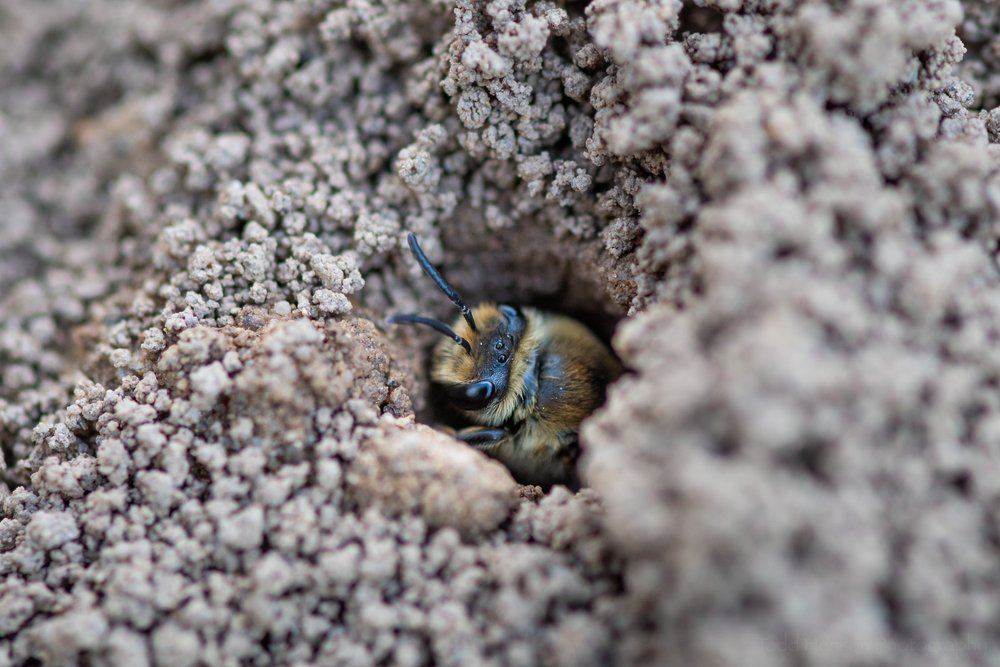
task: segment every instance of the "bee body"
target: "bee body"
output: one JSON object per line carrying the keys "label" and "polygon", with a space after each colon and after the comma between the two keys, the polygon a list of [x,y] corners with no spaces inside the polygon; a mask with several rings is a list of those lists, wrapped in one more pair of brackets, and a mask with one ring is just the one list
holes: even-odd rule
{"label": "bee body", "polygon": [[578,433],[581,421],[603,402],[606,386],[621,374],[621,366],[612,353],[590,330],[576,320],[527,307],[519,308],[488,303],[470,310],[424,257],[414,236],[410,235],[410,246],[422,267],[463,311],[452,327],[415,315],[393,316],[389,322],[425,324],[448,336],[434,350],[431,379],[442,387],[451,404],[474,425],[459,431],[457,437],[505,464],[519,482],[547,487],[557,483],[576,488],[579,484],[574,465],[579,454]]}

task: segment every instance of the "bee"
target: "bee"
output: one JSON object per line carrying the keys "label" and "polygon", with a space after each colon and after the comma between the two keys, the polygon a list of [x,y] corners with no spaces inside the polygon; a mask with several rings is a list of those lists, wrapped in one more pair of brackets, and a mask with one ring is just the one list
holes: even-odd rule
{"label": "bee", "polygon": [[619,377],[623,369],[614,354],[586,326],[571,318],[532,308],[486,302],[470,309],[455,290],[429,261],[412,232],[408,236],[409,247],[425,273],[462,313],[451,326],[435,319],[415,314],[396,314],[386,320],[391,324],[410,324],[427,326],[446,336],[433,351],[431,380],[441,387],[448,402],[473,425],[456,431],[455,437],[504,464],[519,483],[548,487],[560,483],[575,490],[581,485],[575,467],[580,451],[578,433],[581,422],[604,401],[606,386]]}

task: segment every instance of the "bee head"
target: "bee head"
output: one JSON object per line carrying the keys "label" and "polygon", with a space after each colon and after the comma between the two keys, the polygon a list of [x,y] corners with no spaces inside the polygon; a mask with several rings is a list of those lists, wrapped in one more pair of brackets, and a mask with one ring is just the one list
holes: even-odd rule
{"label": "bee head", "polygon": [[510,378],[520,342],[526,327],[526,320],[520,310],[508,305],[483,304],[474,309],[473,314],[479,330],[471,332],[466,322],[460,320],[455,323],[459,335],[468,336],[470,351],[448,344],[440,345],[436,351],[432,376],[435,381],[443,385],[444,393],[455,407],[469,411],[480,411],[503,399],[510,385]]}
{"label": "bee head", "polygon": [[460,310],[462,315],[454,324],[454,328],[434,319],[414,314],[394,315],[387,320],[391,324],[416,324],[430,327],[451,339],[453,343],[443,343],[436,351],[432,378],[443,386],[445,394],[455,407],[468,411],[481,411],[501,400],[508,390],[511,370],[518,346],[526,327],[526,319],[519,309],[506,305],[482,304],[474,310],[469,308],[457,293],[425,256],[415,236],[411,233],[408,237],[410,249],[424,271]]}

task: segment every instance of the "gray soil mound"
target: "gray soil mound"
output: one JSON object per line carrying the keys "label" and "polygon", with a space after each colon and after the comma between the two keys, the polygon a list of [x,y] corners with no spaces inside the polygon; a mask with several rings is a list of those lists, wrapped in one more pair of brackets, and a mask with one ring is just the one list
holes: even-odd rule
{"label": "gray soil mound", "polygon": [[[0,666],[17,665],[789,665],[978,665],[1000,656],[1000,228],[1000,94],[1000,11],[992,0],[541,0],[216,1],[8,0],[0,8],[0,607]],[[609,335],[630,372],[610,389],[608,403],[583,426],[582,493],[517,486],[503,467],[427,426],[440,416],[429,396],[426,362],[433,333],[384,327],[386,314],[409,310],[449,318],[456,313],[423,276],[405,247],[410,230],[471,303],[486,299],[559,308]]]}

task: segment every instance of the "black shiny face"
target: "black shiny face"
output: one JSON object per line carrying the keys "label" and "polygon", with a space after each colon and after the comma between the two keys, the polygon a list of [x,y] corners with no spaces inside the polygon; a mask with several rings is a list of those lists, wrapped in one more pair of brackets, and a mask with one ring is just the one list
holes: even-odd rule
{"label": "black shiny face", "polygon": [[454,405],[461,409],[473,411],[485,408],[494,400],[504,395],[507,389],[512,358],[525,328],[524,315],[517,309],[507,305],[502,305],[497,308],[498,315],[487,322],[479,322],[481,331],[473,354],[476,360],[476,380],[470,383],[453,385],[444,388],[445,393]]}

